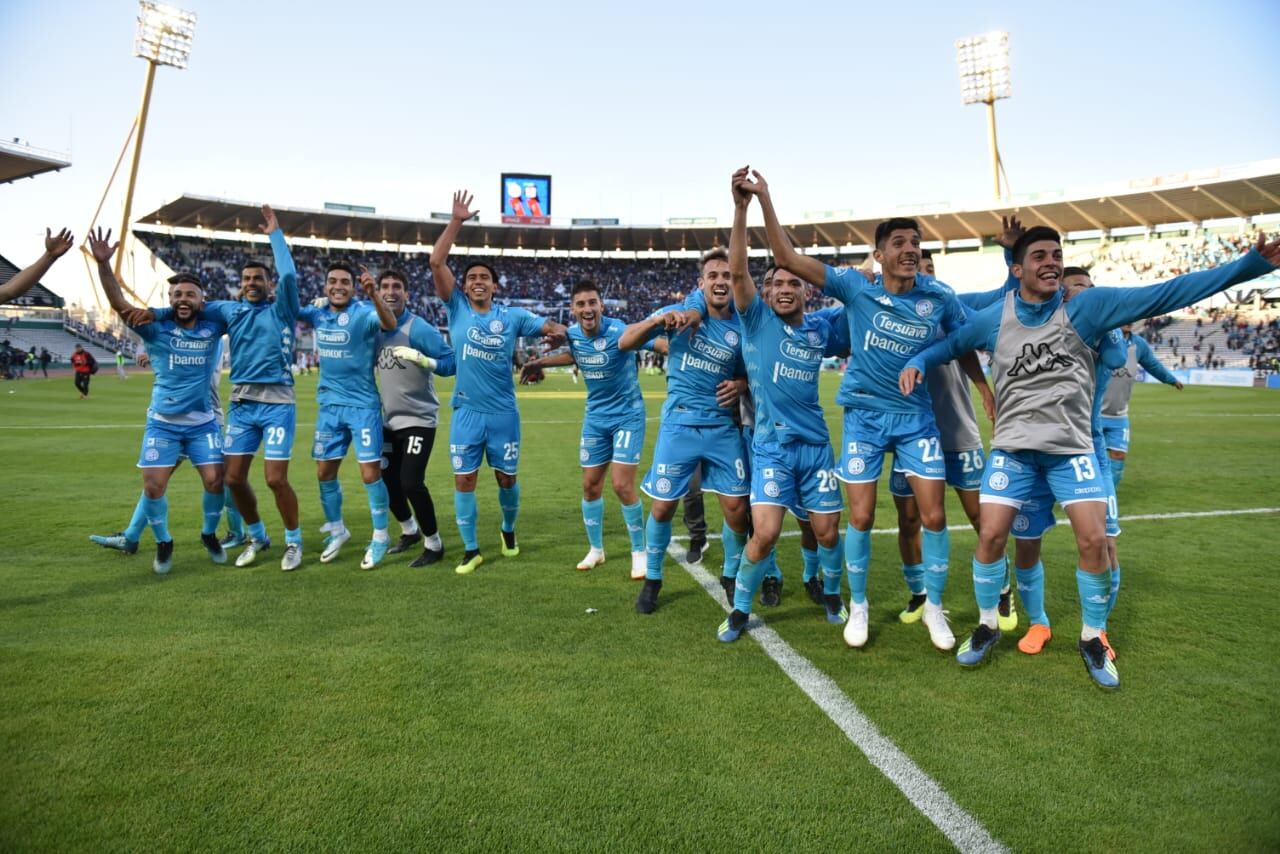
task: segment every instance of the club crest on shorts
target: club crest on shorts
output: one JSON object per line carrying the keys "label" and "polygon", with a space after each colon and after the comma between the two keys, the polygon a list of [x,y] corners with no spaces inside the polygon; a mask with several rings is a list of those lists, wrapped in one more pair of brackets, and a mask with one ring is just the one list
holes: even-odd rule
{"label": "club crest on shorts", "polygon": [[778,484],[773,481],[768,481],[764,486],[764,493],[771,498],[776,498],[779,494],[780,490]]}
{"label": "club crest on shorts", "polygon": [[1015,518],[1013,525],[1013,530],[1020,533],[1025,531],[1029,528],[1030,524],[1028,517],[1022,514],[1018,514]]}
{"label": "club crest on shorts", "polygon": [[1009,479],[1007,475],[1002,472],[996,472],[990,477],[989,484],[992,489],[997,491],[1006,489],[1009,484]]}
{"label": "club crest on shorts", "polygon": [[322,442],[317,441],[314,445],[313,449],[314,455],[320,455],[324,453],[325,447]]}
{"label": "club crest on shorts", "polygon": [[144,455],[144,459],[149,462],[158,460],[159,456],[159,452],[154,447],[147,449]]}
{"label": "club crest on shorts", "polygon": [[452,458],[452,464],[455,469],[460,468],[463,462],[461,455],[453,455]]}
{"label": "club crest on shorts", "polygon": [[672,483],[668,478],[660,477],[656,482],[655,487],[656,491],[661,494],[666,494],[670,492],[672,488]]}
{"label": "club crest on shorts", "polygon": [[863,473],[865,469],[865,462],[860,458],[856,457],[850,459],[847,466],[850,474],[857,475]]}
{"label": "club crest on shorts", "polygon": [[584,447],[580,449],[580,461],[584,463],[588,461],[590,457],[590,451]]}

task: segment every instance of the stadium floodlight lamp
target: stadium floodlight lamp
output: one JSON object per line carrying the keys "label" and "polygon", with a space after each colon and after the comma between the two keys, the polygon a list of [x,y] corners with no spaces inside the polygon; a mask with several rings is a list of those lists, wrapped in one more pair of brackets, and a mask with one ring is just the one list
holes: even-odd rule
{"label": "stadium floodlight lamp", "polygon": [[185,69],[193,42],[196,20],[196,14],[150,0],[141,0],[139,5],[138,24],[135,40],[135,55],[156,64]]}
{"label": "stadium floodlight lamp", "polygon": [[1011,76],[1009,52],[1009,34],[1005,31],[993,31],[981,35],[959,39],[955,42],[957,61],[960,73],[962,101],[966,105],[981,103],[987,106],[989,142],[993,173],[994,195],[997,200],[1004,198],[1000,178],[1004,178],[1004,190],[1008,191],[1008,182],[998,150],[994,104],[996,100],[1011,98]]}

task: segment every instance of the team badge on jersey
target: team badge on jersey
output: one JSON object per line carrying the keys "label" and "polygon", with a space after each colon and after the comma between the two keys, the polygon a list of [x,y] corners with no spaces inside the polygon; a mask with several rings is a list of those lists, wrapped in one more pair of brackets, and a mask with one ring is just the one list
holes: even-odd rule
{"label": "team badge on jersey", "polygon": [[724,341],[730,346],[737,346],[739,342],[739,337],[737,333],[731,330],[724,332]]}
{"label": "team badge on jersey", "polygon": [[337,324],[340,326],[345,326],[349,324],[349,314],[345,312],[340,314],[337,320]]}
{"label": "team badge on jersey", "polygon": [[212,330],[207,327],[201,327],[197,333],[200,337],[204,338],[208,338],[212,336]]}
{"label": "team badge on jersey", "polygon": [[932,300],[924,299],[916,302],[915,306],[915,310],[918,316],[925,318],[931,316],[934,311],[935,306]]}
{"label": "team badge on jersey", "polygon": [[606,349],[608,345],[608,341],[604,338],[598,338],[593,341],[593,345],[594,349],[598,351],[602,351]]}
{"label": "team badge on jersey", "polygon": [[812,330],[807,333],[808,343],[814,347],[821,346],[822,344],[821,335],[817,332]]}
{"label": "team badge on jersey", "polygon": [[501,320],[495,319],[490,321],[488,328],[491,333],[496,334],[503,331],[503,325]]}

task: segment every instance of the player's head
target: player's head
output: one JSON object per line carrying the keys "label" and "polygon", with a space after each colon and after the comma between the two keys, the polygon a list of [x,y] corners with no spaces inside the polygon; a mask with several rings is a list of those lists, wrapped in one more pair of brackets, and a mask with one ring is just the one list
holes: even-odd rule
{"label": "player's head", "polygon": [[1020,280],[1024,296],[1038,297],[1043,300],[1048,299],[1060,288],[1063,272],[1063,256],[1060,235],[1056,230],[1045,226],[1036,226],[1023,233],[1014,244],[1011,272]]}
{"label": "player's head", "polygon": [[1076,266],[1068,266],[1063,268],[1061,282],[1061,287],[1064,301],[1069,300],[1084,289],[1094,287],[1087,269]]}
{"label": "player's head", "polygon": [[74,347],[74,351],[78,353],[83,351],[83,349],[82,345],[78,344],[77,343]]}
{"label": "player's head", "polygon": [[882,222],[876,227],[874,239],[875,244],[874,255],[876,261],[880,264],[883,275],[905,279],[914,277],[919,268],[921,231],[917,221],[910,218],[896,217]]}
{"label": "player's head", "polygon": [[807,292],[807,284],[789,270],[780,267],[775,269],[771,281],[767,303],[780,318],[792,325],[797,325],[803,321],[803,315]]}
{"label": "player's head", "polygon": [[571,306],[571,312],[585,334],[594,335],[600,326],[603,310],[603,305],[597,285],[589,279],[584,279],[577,282],[573,287],[570,294]]}
{"label": "player's head", "polygon": [[240,284],[241,296],[246,302],[257,303],[269,299],[272,284],[270,271],[263,262],[256,260],[249,260],[242,267],[240,274]]}
{"label": "player's head", "polygon": [[732,287],[730,279],[728,253],[723,247],[716,247],[703,254],[700,261],[700,273],[698,282],[709,307],[718,310],[723,310],[728,306],[732,297]]}
{"label": "player's head", "polygon": [[406,274],[397,268],[388,268],[379,273],[377,279],[377,286],[378,294],[394,315],[399,316],[406,306],[408,298],[408,280]]}
{"label": "player's head", "polygon": [[464,293],[471,302],[479,306],[487,306],[491,301],[497,286],[497,277],[494,268],[486,262],[478,260],[472,260],[466,265],[462,277],[462,285]]}
{"label": "player's head", "polygon": [[760,293],[762,299],[766,305],[772,307],[771,296],[771,291],[772,281],[777,269],[774,265],[767,268],[761,282]]}
{"label": "player's head", "polygon": [[179,324],[186,324],[191,322],[203,307],[204,301],[203,286],[201,281],[196,275],[186,272],[182,272],[168,278],[170,307],[174,310],[174,315]]}
{"label": "player's head", "polygon": [[327,265],[324,291],[331,307],[340,310],[349,305],[355,295],[355,284],[357,277],[354,267],[350,263],[343,261],[332,261]]}
{"label": "player's head", "polygon": [[921,273],[930,276],[935,276],[935,267],[931,250],[927,249],[920,249],[920,256],[919,267]]}

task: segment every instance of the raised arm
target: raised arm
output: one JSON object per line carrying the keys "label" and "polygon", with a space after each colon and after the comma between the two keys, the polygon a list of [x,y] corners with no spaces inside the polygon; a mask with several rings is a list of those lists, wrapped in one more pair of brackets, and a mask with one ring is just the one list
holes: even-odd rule
{"label": "raised arm", "polygon": [[773,206],[767,183],[758,171],[752,170],[751,174],[755,180],[742,182],[741,187],[743,191],[756,195],[759,199],[764,218],[767,236],[776,264],[815,286],[821,288],[826,285],[826,265],[815,259],[802,255],[795,250],[779,221]]}
{"label": "raised arm", "polygon": [[966,308],[976,311],[1002,299],[1007,293],[1020,288],[1020,281],[1012,274],[1012,249],[1017,240],[1025,230],[1017,217],[1002,217],[1002,230],[1000,235],[996,237],[996,242],[1002,246],[1006,271],[1006,279],[1002,285],[989,291],[961,294],[957,295]]}
{"label": "raised arm", "polygon": [[360,268],[360,283],[366,296],[371,303],[377,315],[380,327],[384,331],[394,331],[397,327],[397,322],[395,316],[379,296],[377,290],[377,284],[376,279],[363,264]]}
{"label": "raised arm", "polygon": [[670,331],[674,325],[671,316],[679,312],[680,306],[669,306],[657,310],[641,321],[626,326],[619,338],[618,346],[621,351],[632,351],[640,349],[644,344],[653,339],[665,330]]}
{"label": "raised arm", "polygon": [[729,265],[735,303],[739,312],[745,312],[754,301],[757,295],[757,289],[749,274],[746,217],[752,194],[745,189],[744,185],[750,182],[747,166],[734,172],[731,181],[731,190],[734,206],[734,214],[729,243]]}
{"label": "raised arm", "polygon": [[1107,330],[1135,322],[1140,319],[1167,313],[1194,304],[1228,288],[1272,272],[1280,262],[1280,238],[1268,242],[1260,233],[1256,247],[1233,262],[1212,269],[1185,274],[1159,284],[1132,288],[1096,287],[1085,290],[1067,303],[1067,312],[1074,327],[1087,343],[1096,343]]}
{"label": "raised arm", "polygon": [[447,263],[450,251],[464,223],[476,215],[477,211],[470,209],[474,198],[465,191],[456,191],[453,196],[451,219],[439,239],[435,242],[429,262],[437,296],[447,304],[455,289],[455,278]]}
{"label": "raised arm", "polygon": [[110,243],[111,230],[104,232],[100,226],[96,231],[90,233],[88,239],[90,253],[97,263],[98,274],[102,289],[112,310],[130,326],[141,325],[154,319],[149,312],[141,311],[126,300],[109,262],[119,245]]}
{"label": "raised arm", "polygon": [[34,263],[18,272],[6,283],[0,286],[0,304],[5,304],[21,296],[31,289],[49,270],[55,261],[68,251],[73,243],[73,237],[70,231],[63,229],[55,236],[46,228],[45,251]]}
{"label": "raised arm", "polygon": [[1133,334],[1129,345],[1137,347],[1137,359],[1140,365],[1162,383],[1172,385],[1179,390],[1184,386],[1171,371],[1161,362],[1147,342],[1139,336]]}
{"label": "raised arm", "polygon": [[553,347],[557,347],[563,345],[567,340],[567,327],[551,318],[544,319],[540,327],[540,332],[544,339],[544,343],[548,346]]}
{"label": "raised arm", "polygon": [[289,313],[285,320],[291,318],[296,320],[299,312],[300,302],[297,269],[277,218],[271,206],[264,204],[261,209],[264,222],[259,228],[263,233],[268,235],[272,249],[274,263],[278,277],[276,301],[277,311],[283,309]]}

